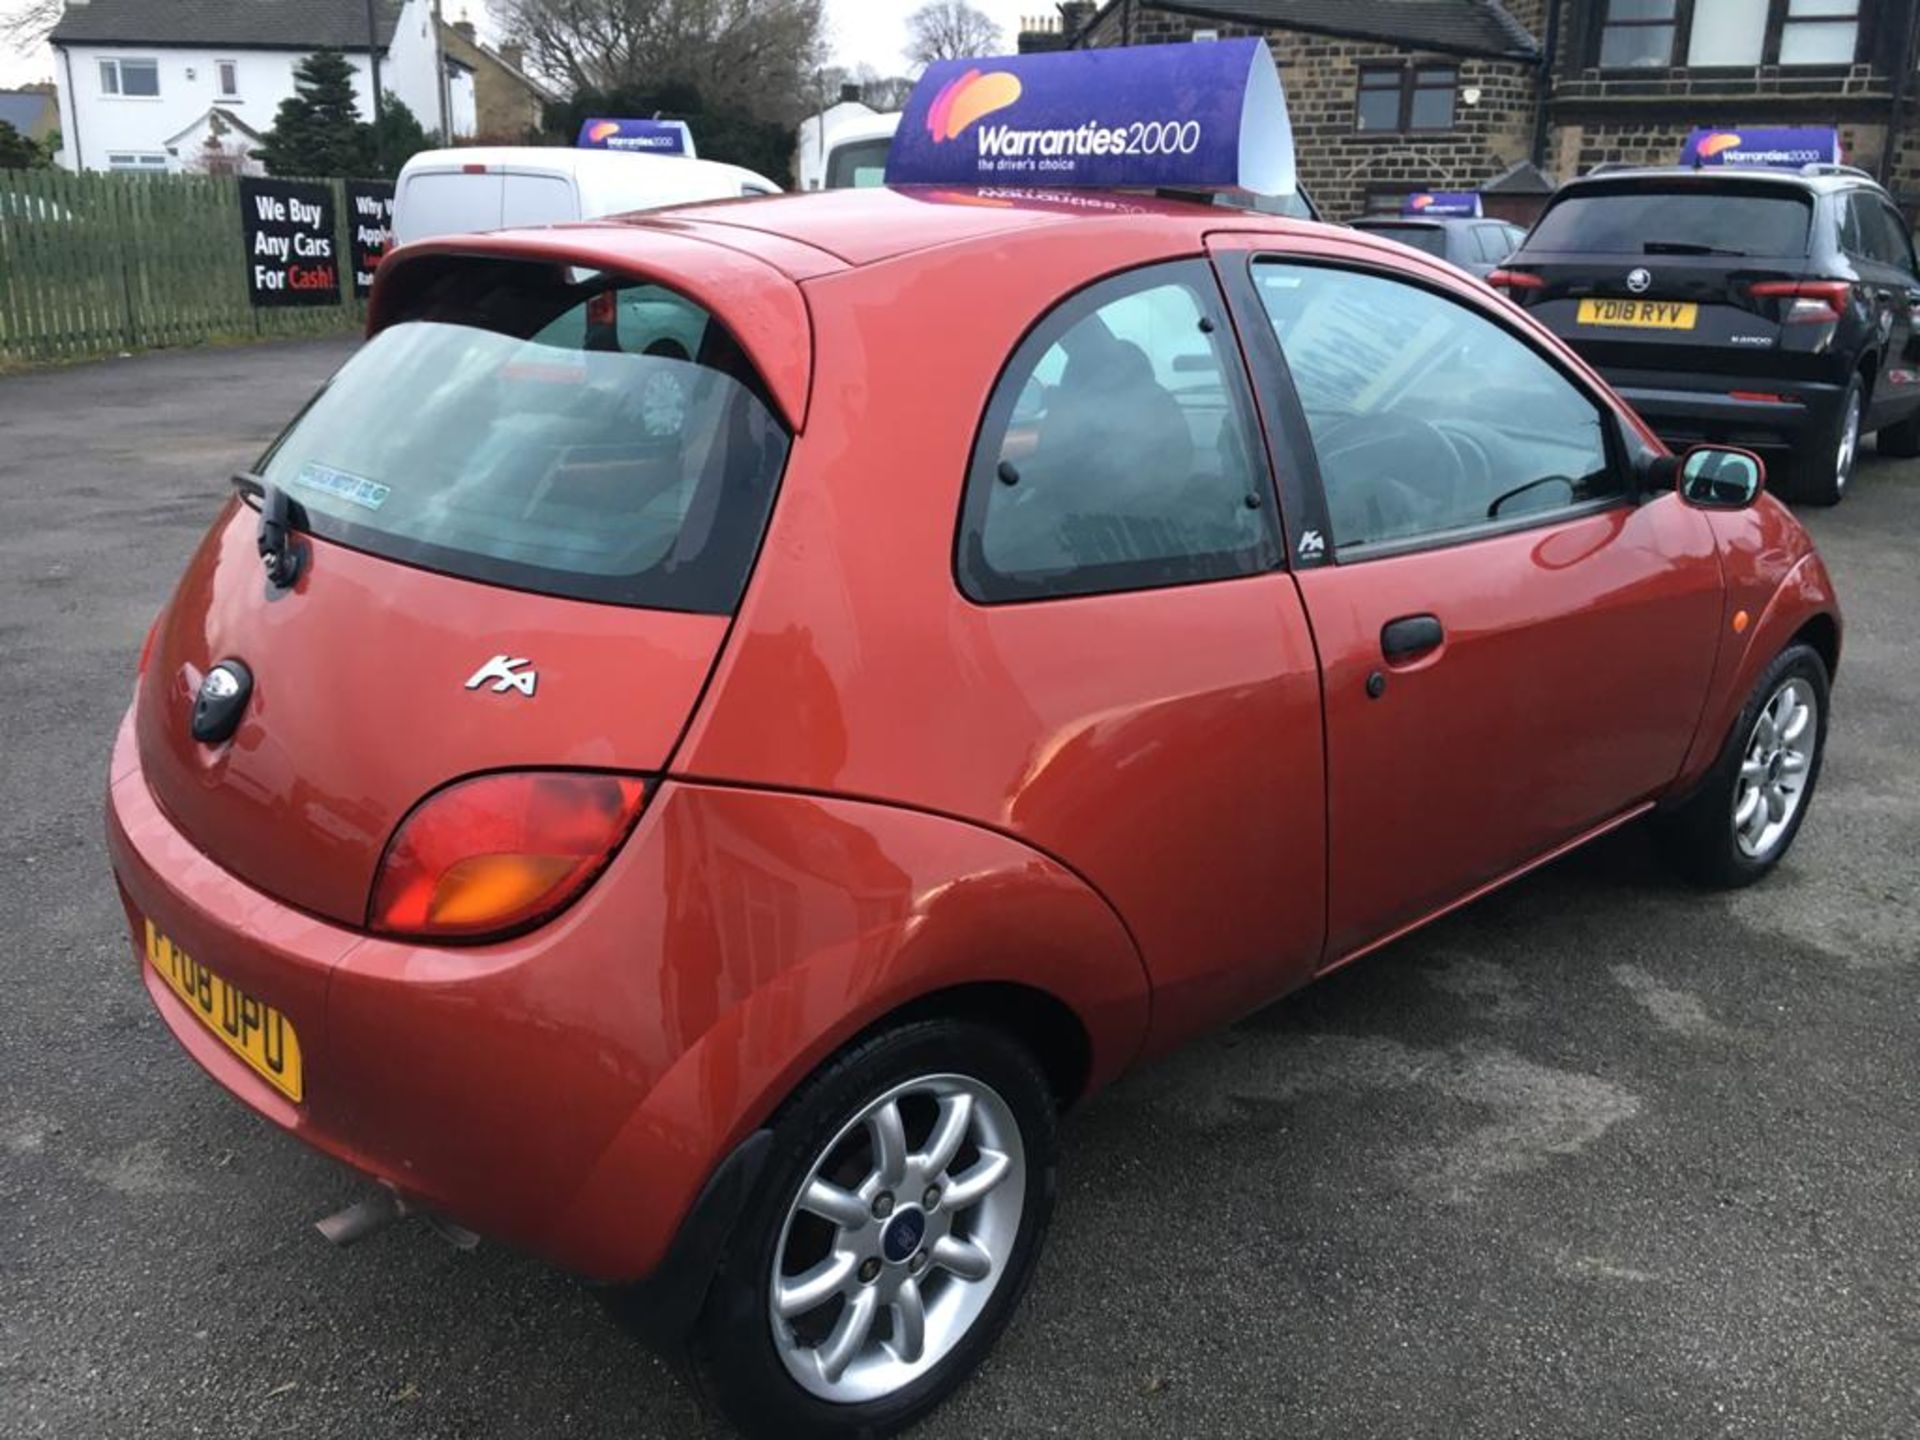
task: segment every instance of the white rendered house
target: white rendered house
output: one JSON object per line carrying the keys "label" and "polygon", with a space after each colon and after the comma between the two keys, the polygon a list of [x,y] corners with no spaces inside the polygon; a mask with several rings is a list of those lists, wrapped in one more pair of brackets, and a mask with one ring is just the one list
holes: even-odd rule
{"label": "white rendered house", "polygon": [[[60,165],[67,169],[164,173],[202,169],[208,134],[256,172],[245,152],[272,126],[279,103],[293,94],[295,66],[319,47],[340,50],[354,71],[358,106],[364,119],[373,118],[367,0],[71,0],[51,36],[60,104]],[[406,103],[426,129],[456,136],[473,133],[472,72],[441,54],[435,21],[436,0],[374,0],[372,46],[378,56],[381,88]]]}

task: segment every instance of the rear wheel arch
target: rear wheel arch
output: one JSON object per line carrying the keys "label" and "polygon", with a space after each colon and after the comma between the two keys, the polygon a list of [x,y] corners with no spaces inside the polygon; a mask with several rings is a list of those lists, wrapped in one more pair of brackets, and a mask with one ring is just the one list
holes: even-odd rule
{"label": "rear wheel arch", "polygon": [[1083,1018],[1065,1001],[1047,989],[1015,981],[980,981],[934,991],[909,1002],[881,1017],[852,1041],[855,1045],[868,1036],[920,1020],[937,1018],[965,1020],[1006,1033],[1026,1047],[1043,1069],[1060,1109],[1068,1109],[1084,1095],[1092,1077],[1093,1042]]}
{"label": "rear wheel arch", "polygon": [[1840,653],[1840,632],[1838,623],[1831,614],[1820,612],[1806,620],[1794,634],[1788,644],[1804,643],[1814,649],[1825,665],[1830,683],[1836,674]]}
{"label": "rear wheel arch", "polygon": [[1878,351],[1870,348],[1862,352],[1856,363],[1855,371],[1862,383],[1862,410],[1863,432],[1866,412],[1870,409],[1874,399],[1875,383],[1880,369],[1880,359]]}

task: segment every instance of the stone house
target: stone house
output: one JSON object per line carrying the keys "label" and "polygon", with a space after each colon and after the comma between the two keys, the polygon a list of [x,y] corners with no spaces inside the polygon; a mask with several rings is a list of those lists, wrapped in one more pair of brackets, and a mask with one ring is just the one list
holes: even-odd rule
{"label": "stone house", "polygon": [[441,44],[450,63],[458,64],[471,74],[475,111],[472,133],[475,143],[520,144],[542,128],[544,106],[557,97],[523,71],[523,54],[519,46],[505,43],[496,50],[480,41],[471,20],[441,22]]}
{"label": "stone house", "polygon": [[1883,177],[1911,210],[1920,199],[1920,125],[1913,119],[1915,32],[1920,0],[1109,0],[1103,5],[1070,4],[1031,38],[1042,45],[1154,44],[1251,35],[1266,37],[1281,72],[1294,125],[1301,178],[1330,219],[1398,207],[1407,193],[1425,189],[1481,189],[1489,211],[1525,221],[1555,183],[1604,162],[1673,163],[1694,126],[1837,125],[1847,159]]}

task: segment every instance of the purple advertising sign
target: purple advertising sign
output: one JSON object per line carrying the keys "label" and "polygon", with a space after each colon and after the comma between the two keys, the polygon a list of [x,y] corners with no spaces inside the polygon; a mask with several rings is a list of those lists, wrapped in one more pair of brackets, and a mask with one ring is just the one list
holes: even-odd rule
{"label": "purple advertising sign", "polygon": [[940,61],[928,66],[907,102],[889,153],[886,178],[888,184],[1009,185],[1207,189],[1284,195],[1294,189],[1294,149],[1281,84],[1265,43],[1249,39]]}
{"label": "purple advertising sign", "polygon": [[1445,217],[1479,217],[1482,213],[1480,197],[1476,192],[1418,192],[1409,196],[1403,203],[1402,214],[1406,216]]}
{"label": "purple advertising sign", "polygon": [[690,130],[685,121],[671,120],[593,117],[584,121],[577,137],[576,148],[591,148],[630,152],[694,157],[695,149]]}
{"label": "purple advertising sign", "polygon": [[1838,131],[1832,128],[1717,127],[1696,129],[1689,134],[1682,151],[1681,164],[1696,166],[1798,168],[1809,163],[1840,163],[1841,155]]}

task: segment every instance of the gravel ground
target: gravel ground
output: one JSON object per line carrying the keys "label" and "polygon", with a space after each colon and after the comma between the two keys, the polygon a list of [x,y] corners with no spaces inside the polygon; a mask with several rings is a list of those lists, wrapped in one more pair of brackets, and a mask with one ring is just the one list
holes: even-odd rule
{"label": "gravel ground", "polygon": [[[1920,957],[1920,646],[1920,465],[1868,458],[1845,506],[1809,517],[1847,604],[1849,628],[1825,777],[1793,859],[1765,885],[1729,898],[1695,896],[1663,876],[1643,830],[1630,829],[1123,1083],[1068,1125],[1063,1204],[1031,1298],[989,1365],[920,1435],[1276,1436],[1889,1436],[1920,1434],[1919,1011],[1910,989]],[[356,1182],[233,1104],[177,1051],[138,986],[100,841],[104,764],[143,632],[239,465],[348,350],[329,341],[147,357],[0,381],[0,632],[9,675],[0,695],[0,928],[17,967],[0,1009],[0,1435],[19,1436],[641,1437],[711,1433],[669,1371],[614,1330],[583,1286],[495,1246],[460,1255],[417,1227],[396,1227],[345,1253],[328,1249],[307,1223],[361,1193]]]}

